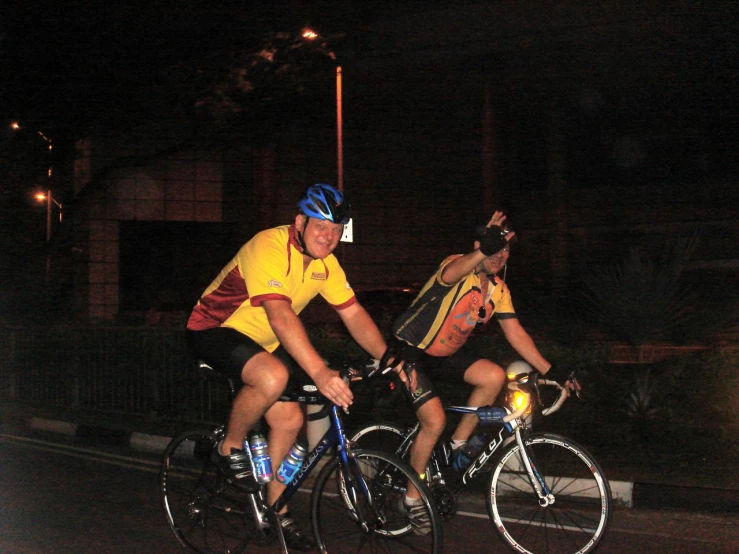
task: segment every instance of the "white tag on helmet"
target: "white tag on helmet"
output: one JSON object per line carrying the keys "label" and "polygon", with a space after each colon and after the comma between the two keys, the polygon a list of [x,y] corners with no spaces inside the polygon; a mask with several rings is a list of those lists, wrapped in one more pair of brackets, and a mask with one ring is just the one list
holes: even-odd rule
{"label": "white tag on helmet", "polygon": [[342,236],[340,240],[342,242],[349,242],[349,243],[353,242],[353,229],[352,225],[353,223],[353,219],[350,219],[348,223],[344,225],[344,228]]}

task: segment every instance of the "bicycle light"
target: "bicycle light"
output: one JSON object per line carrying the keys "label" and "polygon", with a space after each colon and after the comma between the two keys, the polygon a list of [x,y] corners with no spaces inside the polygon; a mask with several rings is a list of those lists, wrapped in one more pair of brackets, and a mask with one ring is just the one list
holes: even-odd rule
{"label": "bicycle light", "polygon": [[513,412],[515,412],[523,410],[530,411],[530,394],[524,392],[519,390],[516,390],[509,395],[508,401],[510,405]]}

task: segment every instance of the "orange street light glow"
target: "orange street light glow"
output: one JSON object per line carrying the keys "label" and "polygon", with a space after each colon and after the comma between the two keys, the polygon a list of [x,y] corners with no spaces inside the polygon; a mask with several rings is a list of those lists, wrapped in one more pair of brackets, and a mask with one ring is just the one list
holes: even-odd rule
{"label": "orange street light glow", "polygon": [[313,30],[309,29],[305,29],[302,34],[303,38],[310,40],[314,40],[314,39],[318,38],[318,34],[313,31]]}

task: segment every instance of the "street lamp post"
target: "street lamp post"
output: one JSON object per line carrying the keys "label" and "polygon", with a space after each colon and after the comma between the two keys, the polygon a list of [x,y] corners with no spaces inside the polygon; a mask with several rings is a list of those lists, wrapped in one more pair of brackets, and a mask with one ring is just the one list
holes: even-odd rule
{"label": "street lamp post", "polygon": [[[344,177],[343,146],[343,128],[342,67],[337,62],[335,52],[328,50],[328,56],[335,62],[336,94],[336,123],[337,145],[337,186],[340,191],[343,191]],[[319,35],[311,29],[304,29],[302,36],[308,40],[314,40],[319,38]]]}
{"label": "street lamp post", "polygon": [[[336,114],[337,136],[337,185],[339,190],[343,192],[343,124],[342,101],[342,68],[337,63],[336,68]],[[336,61],[335,55],[331,52],[332,59]]]}
{"label": "street lamp post", "polygon": [[[47,189],[45,193],[40,192],[35,195],[36,200],[46,202],[46,269],[45,276],[48,283],[50,276],[50,244],[52,232],[52,204],[56,205],[59,211],[59,222],[62,222],[63,213],[62,204],[53,198],[51,187],[53,172],[52,156],[53,150],[53,143],[52,139],[46,136],[41,130],[37,130],[36,134],[42,138],[47,146],[49,157],[47,172]],[[15,131],[19,131],[23,127],[17,122],[11,122],[11,128]]]}
{"label": "street lamp post", "polygon": [[46,204],[46,242],[48,243],[51,239],[52,204],[56,205],[59,211],[59,223],[62,223],[63,217],[63,205],[53,198],[52,192],[49,188],[46,193],[36,193],[35,198],[39,201],[44,201]]}
{"label": "street lamp post", "polygon": [[52,204],[56,205],[59,211],[59,223],[62,223],[63,213],[63,205],[53,198],[52,192],[49,188],[45,193],[36,193],[35,198],[39,201],[45,201],[46,205],[46,254],[45,277],[47,283],[50,279],[51,269],[51,246],[50,244],[52,232]]}

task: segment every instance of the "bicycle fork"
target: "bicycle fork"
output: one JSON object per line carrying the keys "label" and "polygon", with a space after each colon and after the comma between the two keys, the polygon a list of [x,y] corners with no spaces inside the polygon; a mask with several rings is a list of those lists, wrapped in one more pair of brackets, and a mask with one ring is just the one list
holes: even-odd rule
{"label": "bicycle fork", "polygon": [[516,441],[519,447],[519,451],[520,461],[524,466],[528,475],[530,482],[539,499],[540,506],[545,507],[552,505],[555,501],[555,497],[547,486],[543,477],[538,470],[533,454],[527,448],[521,431],[521,427],[517,427],[515,430]]}

